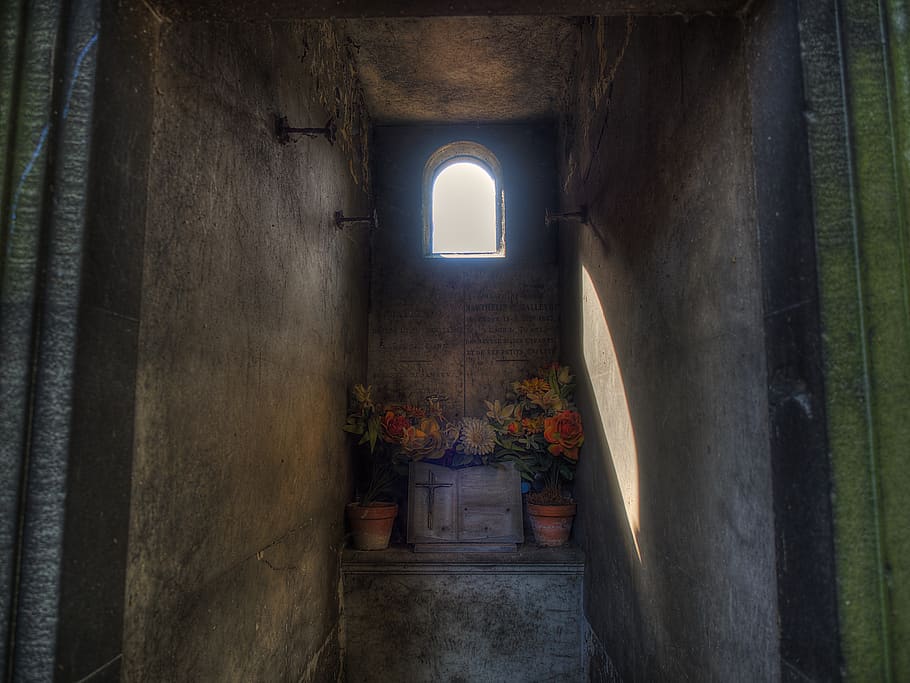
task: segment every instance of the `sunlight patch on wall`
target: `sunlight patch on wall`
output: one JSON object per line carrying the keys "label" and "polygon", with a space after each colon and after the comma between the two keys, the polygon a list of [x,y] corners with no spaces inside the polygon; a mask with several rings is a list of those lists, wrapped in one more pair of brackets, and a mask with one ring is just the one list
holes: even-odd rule
{"label": "sunlight patch on wall", "polygon": [[640,519],[638,458],[634,432],[620,366],[602,304],[587,268],[583,267],[582,304],[583,356],[593,389],[600,421],[610,450],[603,456],[611,458],[621,492],[627,522],[639,561],[642,559],[639,541]]}

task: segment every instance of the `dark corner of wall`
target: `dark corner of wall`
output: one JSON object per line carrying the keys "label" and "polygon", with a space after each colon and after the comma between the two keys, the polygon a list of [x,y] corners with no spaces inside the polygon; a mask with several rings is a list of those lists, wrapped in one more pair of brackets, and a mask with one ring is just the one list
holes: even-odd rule
{"label": "dark corner of wall", "polygon": [[73,425],[71,433],[55,675],[61,680],[119,680],[123,638],[137,365],[147,195],[153,108],[153,84],[159,20],[142,2],[103,2],[96,41],[97,56],[81,288],[73,395]]}
{"label": "dark corner of wall", "polygon": [[760,252],[767,373],[770,447],[774,504],[781,673],[783,680],[836,680],[840,678],[831,495],[831,474],[826,433],[825,400],[813,208],[797,7],[792,3],[768,1],[754,3],[745,19],[748,31],[747,54],[751,100],[756,212]]}

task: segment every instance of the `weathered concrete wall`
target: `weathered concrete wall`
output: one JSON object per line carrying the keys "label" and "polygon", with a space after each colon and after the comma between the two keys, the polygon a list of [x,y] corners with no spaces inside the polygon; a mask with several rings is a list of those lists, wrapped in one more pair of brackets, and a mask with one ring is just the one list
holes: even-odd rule
{"label": "weathered concrete wall", "polygon": [[[422,406],[425,396],[442,393],[449,398],[447,406],[452,417],[484,414],[484,399],[503,398],[509,383],[558,358],[558,283],[555,230],[544,225],[544,211],[555,204],[555,143],[552,123],[521,125],[450,126],[378,126],[375,146],[377,207],[382,228],[374,233],[371,293],[369,375],[383,399],[408,400]],[[499,259],[460,259],[424,257],[421,187],[424,167],[431,154],[444,145],[459,140],[476,141],[491,150],[502,166],[505,209],[506,257]]]}
{"label": "weathered concrete wall", "polygon": [[[361,109],[344,48],[328,24],[235,25],[193,23],[162,26],[155,84],[155,109],[141,309],[124,667],[129,680],[335,680],[339,672],[339,560],[343,537],[343,507],[349,496],[349,461],[342,425],[349,385],[365,376],[368,277],[367,242],[362,233],[334,228],[332,212],[360,213],[367,209],[362,183]],[[283,147],[275,141],[273,115],[288,115],[291,126],[321,125],[332,112],[342,127],[338,146],[321,139],[303,139]]]}
{"label": "weathered concrete wall", "polygon": [[564,209],[589,205],[591,225],[561,227],[564,357],[580,371],[579,403],[586,420],[586,439],[576,481],[579,512],[576,529],[587,558],[585,604],[593,642],[592,680],[773,680],[778,678],[775,563],[759,257],[754,212],[748,95],[741,23],[735,19],[698,18],[594,21],[584,28],[570,117],[564,129]]}

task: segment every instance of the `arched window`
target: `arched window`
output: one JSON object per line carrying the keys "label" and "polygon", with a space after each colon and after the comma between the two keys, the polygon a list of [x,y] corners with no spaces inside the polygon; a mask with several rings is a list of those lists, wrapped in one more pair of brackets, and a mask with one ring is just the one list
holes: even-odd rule
{"label": "arched window", "polygon": [[425,252],[427,256],[457,258],[505,257],[504,202],[501,167],[495,156],[486,148],[476,143],[461,141],[447,144],[431,155],[425,167],[423,179],[423,207]]}

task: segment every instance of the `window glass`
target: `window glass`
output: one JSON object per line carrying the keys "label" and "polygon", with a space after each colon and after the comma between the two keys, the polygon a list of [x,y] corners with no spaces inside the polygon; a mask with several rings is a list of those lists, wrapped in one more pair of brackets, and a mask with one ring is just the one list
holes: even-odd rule
{"label": "window glass", "polygon": [[423,179],[424,243],[426,256],[453,258],[492,258],[505,256],[504,200],[501,168],[497,159],[488,149],[474,142],[462,141],[448,144],[437,150],[426,163]]}
{"label": "window glass", "polygon": [[496,191],[494,178],[483,166],[476,162],[459,160],[444,167],[437,175],[433,185],[432,202],[433,252],[439,254],[491,254],[497,252],[496,207]]}

